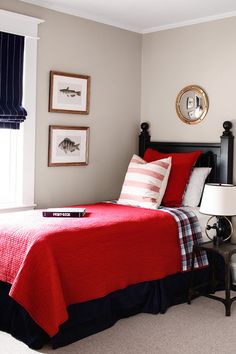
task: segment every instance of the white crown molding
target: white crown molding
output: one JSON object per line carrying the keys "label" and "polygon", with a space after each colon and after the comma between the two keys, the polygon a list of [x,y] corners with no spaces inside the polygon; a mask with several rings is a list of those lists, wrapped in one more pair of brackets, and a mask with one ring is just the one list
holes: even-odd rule
{"label": "white crown molding", "polygon": [[141,31],[142,34],[146,34],[170,29],[188,26],[197,24],[219,20],[236,16],[236,11],[232,11],[234,12],[221,13],[223,14],[209,16],[191,20],[181,22],[173,23],[173,24],[156,27],[148,28]]}
{"label": "white crown molding", "polygon": [[84,12],[80,12],[80,11],[73,8],[53,4],[46,0],[20,0],[23,2],[29,3],[35,5],[48,8],[48,9],[60,12],[90,20],[104,24],[120,28],[126,30],[142,34],[145,34],[155,32],[187,26],[198,24],[206,22],[210,22],[236,16],[236,11],[219,14],[185,21],[174,23],[166,25],[148,28],[144,29],[131,26],[125,25],[121,23],[111,21],[107,19]]}
{"label": "white crown molding", "polygon": [[45,7],[51,10],[57,11],[63,13],[79,17],[93,21],[115,27],[133,32],[142,33],[142,30],[132,26],[128,26],[117,22],[110,21],[104,18],[86,13],[87,12],[82,12],[74,8],[66,7],[49,3],[48,1],[42,0],[20,0],[20,1],[28,3],[42,7]]}

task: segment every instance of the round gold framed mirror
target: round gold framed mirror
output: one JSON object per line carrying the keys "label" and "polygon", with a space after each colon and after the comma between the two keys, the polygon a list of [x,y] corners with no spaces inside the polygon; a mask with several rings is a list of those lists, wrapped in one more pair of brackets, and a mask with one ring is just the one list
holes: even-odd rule
{"label": "round gold framed mirror", "polygon": [[206,115],[208,110],[209,104],[208,98],[206,92],[200,87],[196,85],[189,85],[181,90],[178,95],[176,99],[176,111],[180,119],[184,122],[188,124],[194,124],[198,123],[203,120]]}

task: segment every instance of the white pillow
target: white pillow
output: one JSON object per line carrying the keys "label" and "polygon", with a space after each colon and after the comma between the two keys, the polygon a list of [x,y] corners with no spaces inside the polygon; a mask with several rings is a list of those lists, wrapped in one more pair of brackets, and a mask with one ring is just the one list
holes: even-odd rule
{"label": "white pillow", "polygon": [[211,168],[207,167],[195,167],[192,172],[184,195],[182,205],[185,206],[196,207],[199,205],[202,193],[204,187],[205,181],[211,171]]}
{"label": "white pillow", "polygon": [[133,155],[128,168],[122,188],[118,204],[122,204],[126,205],[137,206],[152,209],[157,209],[160,204],[166,188],[168,179],[170,173],[171,165],[171,157],[155,161],[148,163],[137,155]]}

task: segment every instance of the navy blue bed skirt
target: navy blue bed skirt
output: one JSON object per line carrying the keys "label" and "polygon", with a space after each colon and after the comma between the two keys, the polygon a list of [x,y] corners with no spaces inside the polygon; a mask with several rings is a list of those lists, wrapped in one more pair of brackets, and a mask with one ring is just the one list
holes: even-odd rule
{"label": "navy blue bed skirt", "polygon": [[[24,309],[9,296],[10,285],[6,283],[0,282],[0,330],[10,333],[11,335],[27,344],[32,349],[41,349],[45,343],[50,343],[53,348],[61,347],[110,327],[117,321],[122,318],[128,317],[139,313],[162,314],[166,312],[168,307],[186,302],[188,290],[190,273],[178,273],[159,280],[132,285],[124,289],[112,293],[102,298],[69,306],[68,308],[69,320],[62,324],[58,333],[52,339],[38,326]],[[201,283],[207,281],[210,275],[210,267],[202,270],[195,271],[195,283]],[[222,260],[219,258],[219,268],[221,271],[221,282],[223,279],[223,267]]]}

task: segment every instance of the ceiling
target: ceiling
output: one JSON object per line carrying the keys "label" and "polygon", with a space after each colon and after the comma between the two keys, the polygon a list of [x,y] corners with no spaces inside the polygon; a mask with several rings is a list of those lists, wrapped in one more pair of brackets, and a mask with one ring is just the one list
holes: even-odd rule
{"label": "ceiling", "polygon": [[114,26],[140,33],[147,33],[177,27],[215,20],[228,17],[236,16],[236,0],[20,0],[22,1],[56,10],[92,20]]}

